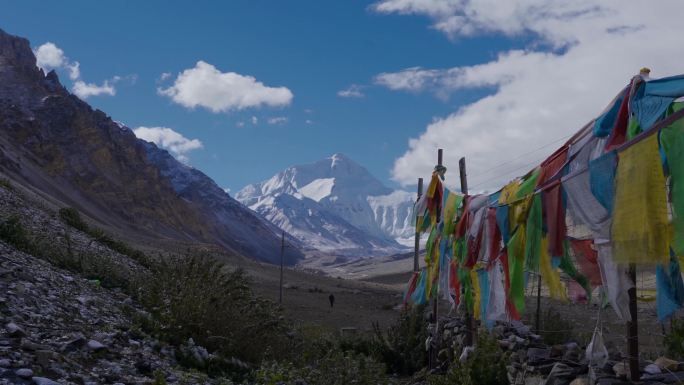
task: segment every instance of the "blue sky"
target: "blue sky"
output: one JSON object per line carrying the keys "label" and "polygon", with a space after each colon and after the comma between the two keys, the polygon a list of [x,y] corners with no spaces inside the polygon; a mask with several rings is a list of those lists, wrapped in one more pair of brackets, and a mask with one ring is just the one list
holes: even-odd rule
{"label": "blue sky", "polygon": [[[314,1],[152,2],[130,2],[119,5],[96,2],[42,2],[24,1],[4,4],[0,24],[7,32],[28,38],[34,47],[52,41],[72,60],[79,62],[82,76],[87,82],[99,83],[114,76],[137,76],[135,84],[121,81],[116,86],[116,95],[91,96],[86,101],[131,127],[160,126],[171,128],[188,138],[201,140],[203,148],[187,153],[191,163],[234,192],[246,184],[264,180],[288,165],[311,162],[338,152],[344,153],[365,166],[380,179],[391,185],[390,170],[395,159],[405,151],[409,137],[416,136],[434,116],[442,115],[476,96],[476,92],[452,96],[448,101],[420,94],[396,93],[372,84],[375,74],[416,66],[445,67],[467,64],[491,58],[504,41],[491,38],[469,39],[453,43],[436,31],[429,29],[427,20],[377,14],[369,9],[370,1]],[[211,64],[221,71],[253,76],[268,86],[285,86],[295,95],[290,105],[281,107],[265,106],[215,114],[203,108],[188,109],[157,94],[157,87],[172,84],[172,78],[160,85],[159,76],[166,71],[174,75],[193,67],[199,59]],[[363,98],[343,98],[336,94],[352,84],[365,85]],[[268,124],[267,119],[285,116],[287,123]],[[70,84],[66,71],[59,71],[63,83]],[[256,126],[251,123],[252,115],[258,119]]]}
{"label": "blue sky", "polygon": [[[63,83],[70,89],[79,81],[93,85],[109,84],[116,93],[88,96],[87,102],[130,127],[166,127],[203,146],[180,154],[233,193],[247,184],[263,180],[289,165],[316,161],[339,151],[358,161],[389,186],[409,185],[417,176],[428,176],[436,147],[445,147],[447,166],[455,165],[458,157],[467,156],[474,179],[486,188],[501,184],[553,150],[549,144],[569,134],[598,114],[625,82],[643,65],[655,67],[655,75],[676,74],[684,59],[679,51],[666,49],[659,44],[677,44],[675,30],[682,30],[673,8],[683,8],[677,1],[650,12],[636,2],[585,1],[570,5],[555,1],[506,2],[494,7],[485,0],[251,1],[40,2],[36,1],[2,2],[0,29],[29,39],[34,49],[50,41],[63,52],[66,63],[79,63],[80,76],[70,80],[67,64],[57,68]],[[271,92],[286,87],[293,96],[216,111],[203,107],[188,108],[170,95],[180,73],[193,69],[200,60],[221,72],[253,77]],[[355,84],[362,97],[341,97],[337,93]],[[511,168],[491,172],[494,167],[512,158]],[[542,145],[544,150],[524,156]]]}

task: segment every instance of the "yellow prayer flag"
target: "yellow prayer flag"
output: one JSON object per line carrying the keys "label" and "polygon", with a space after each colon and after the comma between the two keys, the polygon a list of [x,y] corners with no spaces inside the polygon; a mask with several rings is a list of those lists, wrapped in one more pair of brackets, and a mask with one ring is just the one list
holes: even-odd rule
{"label": "yellow prayer flag", "polygon": [[612,226],[613,256],[614,260],[619,263],[662,264],[669,262],[669,228],[665,176],[662,168],[657,135],[650,136],[620,152],[616,176],[616,191]]}
{"label": "yellow prayer flag", "polygon": [[478,275],[476,270],[472,269],[470,272],[470,276],[472,284],[473,292],[473,315],[475,319],[480,320],[480,309],[481,293]]}
{"label": "yellow prayer flag", "polygon": [[567,293],[560,280],[560,274],[558,270],[553,268],[551,258],[548,252],[548,237],[543,237],[541,242],[540,261],[540,272],[545,285],[549,288],[550,296],[555,299],[559,299],[565,301],[567,300]]}

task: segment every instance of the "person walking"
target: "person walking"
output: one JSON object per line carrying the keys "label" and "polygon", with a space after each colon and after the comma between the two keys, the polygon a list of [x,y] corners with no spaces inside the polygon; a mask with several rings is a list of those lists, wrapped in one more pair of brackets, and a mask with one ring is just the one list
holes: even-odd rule
{"label": "person walking", "polygon": [[331,293],[328,298],[330,303],[330,307],[333,308],[335,300],[335,296]]}

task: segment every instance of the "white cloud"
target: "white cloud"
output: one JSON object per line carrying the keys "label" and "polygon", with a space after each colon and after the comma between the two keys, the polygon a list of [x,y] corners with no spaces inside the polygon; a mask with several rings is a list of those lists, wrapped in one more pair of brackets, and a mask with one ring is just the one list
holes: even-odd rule
{"label": "white cloud", "polygon": [[337,94],[338,96],[348,98],[361,98],[365,96],[362,91],[363,87],[359,85],[355,84],[350,85],[350,86],[343,90],[338,91]]}
{"label": "white cloud", "polygon": [[308,119],[306,119],[305,122],[305,124],[310,125],[314,123],[312,120]]}
{"label": "white cloud", "polygon": [[48,70],[62,67],[64,64],[68,63],[68,59],[65,56],[64,51],[51,42],[47,42],[35,49],[34,53],[36,57],[36,62],[37,66],[44,70]]}
{"label": "white cloud", "polygon": [[[451,38],[487,33],[499,33],[510,36],[531,32],[546,42],[562,45],[576,41],[576,23],[606,21],[611,24],[604,25],[604,30],[612,27],[639,26],[639,22],[632,24],[615,24],[621,12],[617,7],[623,3],[618,0],[581,0],[570,2],[563,0],[520,0],[503,2],[494,0],[381,0],[371,6],[377,12],[389,14],[389,13],[423,15],[429,17],[433,22],[432,27],[442,32]],[[627,7],[640,8],[642,12],[650,12],[652,8],[645,7],[643,3],[631,2]],[[664,5],[660,3],[658,8],[664,9]],[[667,0],[674,4],[677,0]]]}
{"label": "white cloud", "polygon": [[154,143],[158,146],[167,150],[180,161],[186,163],[189,161],[187,154],[191,151],[203,148],[203,145],[201,141],[197,139],[188,139],[181,134],[169,128],[163,127],[146,127],[142,126],[133,130],[137,137],[146,141]]}
{"label": "white cloud", "polygon": [[372,8],[379,12],[384,13],[415,14],[425,14],[437,18],[442,18],[447,17],[457,11],[459,6],[462,1],[454,0],[383,0],[372,5]]}
{"label": "white cloud", "polygon": [[286,117],[272,117],[267,120],[267,123],[271,125],[277,125],[286,123],[288,120],[288,118]]}
{"label": "white cloud", "polygon": [[36,57],[36,65],[46,73],[53,69],[64,69],[68,71],[70,80],[76,80],[80,78],[80,63],[76,61],[72,62],[68,59],[63,50],[58,47],[52,42],[47,42],[35,49],[34,54]]}
{"label": "white cloud", "polygon": [[460,0],[456,1],[420,0],[385,0],[372,5],[377,12],[424,15],[431,19],[433,26],[451,38],[460,38],[480,34],[523,35],[532,41],[527,49],[500,51],[494,60],[473,65],[437,70],[413,68],[376,78],[377,83],[395,89],[415,92],[432,88],[450,91],[466,88],[495,87],[493,93],[431,122],[420,136],[409,140],[407,152],[395,161],[392,173],[394,179],[404,184],[414,184],[417,177],[428,177],[436,161],[436,148],[445,148],[444,161],[448,169],[447,184],[458,186],[458,159],[465,155],[468,165],[469,185],[476,190],[498,188],[515,176],[523,174],[561,145],[563,140],[599,114],[612,99],[644,65],[651,68],[653,78],[681,73],[684,51],[678,50],[682,28],[680,16],[684,11],[684,2],[672,0],[664,1],[654,5],[616,0],[600,1],[583,0],[575,2],[536,0],[501,2],[490,0]]}
{"label": "white cloud", "polygon": [[398,72],[388,73],[381,73],[375,76],[374,83],[388,88],[392,90],[396,90],[416,92],[424,90],[431,85],[436,82],[436,79],[439,78],[442,71],[434,70],[427,70],[420,67],[411,67]]}
{"label": "white cloud", "polygon": [[227,187],[222,189],[224,190],[224,192],[228,194],[231,192],[231,189]]}
{"label": "white cloud", "polygon": [[287,87],[269,87],[258,81],[254,77],[242,75],[232,72],[220,72],[215,66],[199,60],[193,68],[187,69],[178,75],[173,85],[167,88],[158,90],[159,94],[170,97],[174,102],[189,108],[203,107],[215,113],[224,112],[262,106],[285,106],[290,104],[293,98],[292,92]]}
{"label": "white cloud", "polygon": [[166,80],[172,76],[173,75],[169,72],[165,72],[160,75],[160,81],[162,81]]}
{"label": "white cloud", "polygon": [[244,121],[238,121],[237,123],[236,121],[236,126],[239,127],[244,127],[245,123]]}
{"label": "white cloud", "polygon": [[[123,79],[125,79],[119,76],[115,76],[110,80],[105,80],[101,86],[94,83],[88,83],[81,79],[80,64],[78,61],[70,61],[64,51],[51,42],[47,42],[35,49],[34,54],[36,57],[36,65],[45,72],[55,69],[62,69],[67,71],[69,78],[73,81],[72,92],[81,99],[85,99],[91,96],[106,95],[112,96],[116,94],[116,90],[114,84]],[[127,79],[131,79],[131,83],[135,83],[137,75],[131,75],[124,77]]]}
{"label": "white cloud", "polygon": [[91,96],[107,95],[114,96],[116,93],[114,86],[108,81],[106,79],[102,85],[97,85],[93,83],[87,83],[81,80],[77,80],[74,84],[72,88],[72,92],[81,99],[85,99]]}
{"label": "white cloud", "polygon": [[69,72],[69,76],[71,80],[76,80],[80,78],[80,64],[79,62],[75,62],[68,65],[67,68]]}
{"label": "white cloud", "polygon": [[258,123],[258,118],[256,116],[252,116],[250,120],[253,125],[257,125]]}
{"label": "white cloud", "polygon": [[378,74],[374,78],[374,83],[394,91],[405,91],[415,93],[426,91],[432,92],[441,99],[446,99],[455,90],[463,86],[463,74],[464,70],[462,68],[442,69],[425,69],[421,67],[412,67],[396,72],[387,72]]}

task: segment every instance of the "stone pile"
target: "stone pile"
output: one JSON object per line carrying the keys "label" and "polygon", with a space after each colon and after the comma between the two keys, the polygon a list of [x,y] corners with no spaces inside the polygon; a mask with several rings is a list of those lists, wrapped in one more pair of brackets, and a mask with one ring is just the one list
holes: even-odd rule
{"label": "stone pile", "polygon": [[[518,321],[508,323],[497,323],[488,332],[496,339],[503,350],[509,352],[507,366],[509,382],[515,385],[585,385],[589,384],[612,385],[630,384],[628,359],[611,346],[607,347],[608,355],[601,366],[593,362],[589,365],[584,347],[573,341],[569,341],[563,344],[551,345],[545,344],[541,336],[532,332],[531,328]],[[442,317],[439,324],[440,341],[432,346],[439,346],[437,357],[438,366],[435,372],[446,371],[455,358],[465,359],[473,348],[465,346],[466,327],[462,319],[454,317]],[[684,383],[684,364],[661,356],[654,361],[640,361],[641,377],[636,383],[651,385]]]}
{"label": "stone pile", "polygon": [[[141,384],[150,383],[156,378],[163,377],[167,382],[204,383],[208,381],[195,374],[188,374],[179,369],[174,348],[155,339],[134,327],[134,320],[150,316],[130,298],[119,290],[111,290],[100,287],[96,281],[90,281],[55,267],[49,263],[20,252],[0,241],[0,384]],[[201,357],[203,350],[199,347],[191,346],[187,349],[196,349]]]}

